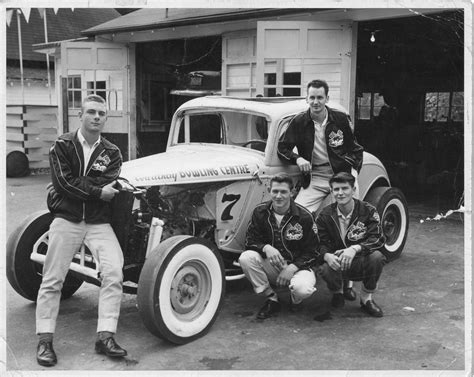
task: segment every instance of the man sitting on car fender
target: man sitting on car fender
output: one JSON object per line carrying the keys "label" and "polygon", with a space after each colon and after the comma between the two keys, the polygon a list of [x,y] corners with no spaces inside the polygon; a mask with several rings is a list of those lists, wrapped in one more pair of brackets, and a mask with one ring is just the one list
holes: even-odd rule
{"label": "man sitting on car fender", "polygon": [[[363,148],[356,141],[350,126],[350,119],[347,114],[327,106],[329,99],[329,88],[327,82],[323,80],[313,80],[307,84],[307,92],[306,101],[308,105],[308,110],[298,114],[290,121],[287,129],[281,137],[278,143],[278,157],[283,161],[297,165],[302,173],[302,187],[295,201],[313,212],[317,211],[322,202],[330,192],[329,179],[332,175],[343,171],[351,173],[356,177],[362,166],[363,156]],[[296,146],[297,153],[293,151]]]}
{"label": "man sitting on car fender", "polygon": [[270,283],[280,286],[287,286],[290,290],[293,310],[305,299],[311,296],[315,292],[316,276],[312,268],[317,263],[319,241],[316,228],[312,214],[303,207],[295,203],[291,197],[293,186],[292,178],[284,172],[273,177],[270,181],[270,190],[271,200],[257,206],[254,210],[247,230],[246,251],[240,255],[239,261],[244,273],[252,284],[256,293],[263,295],[267,299],[264,305],[257,314],[257,319],[266,319],[280,310],[281,306],[276,292],[271,288]]}
{"label": "man sitting on car fender", "polygon": [[83,101],[79,116],[81,123],[79,130],[60,136],[51,147],[49,155],[53,183],[49,187],[47,203],[50,211],[54,216],[49,232],[49,245],[43,269],[43,276],[37,299],[36,316],[36,331],[39,336],[39,343],[37,349],[37,362],[43,366],[54,366],[57,362],[57,357],[53,347],[53,340],[60,303],[61,291],[71,262],[83,243],[88,246],[95,259],[100,262],[101,287],[99,293],[97,336],[95,347],[96,352],[112,357],[122,357],[127,355],[126,351],[115,342],[114,335],[116,331],[122,296],[123,268],[123,254],[116,236],[111,227],[111,201],[119,191],[114,188],[121,169],[122,157],[119,148],[101,136],[107,120],[107,108],[105,100],[97,95],[89,95]]}
{"label": "man sitting on car fender", "polygon": [[347,172],[341,172],[331,177],[329,183],[335,202],[325,207],[321,212],[316,220],[321,246],[320,260],[323,264],[322,269],[322,276],[333,295],[331,305],[336,308],[344,306],[343,283],[343,278],[355,281],[362,281],[362,287],[360,297],[360,303],[363,310],[374,317],[383,317],[382,309],[372,300],[372,294],[375,290],[385,262],[385,257],[379,250],[384,244],[384,238],[381,227],[380,218],[375,207],[365,202],[353,198],[355,190],[354,184],[355,178]]}

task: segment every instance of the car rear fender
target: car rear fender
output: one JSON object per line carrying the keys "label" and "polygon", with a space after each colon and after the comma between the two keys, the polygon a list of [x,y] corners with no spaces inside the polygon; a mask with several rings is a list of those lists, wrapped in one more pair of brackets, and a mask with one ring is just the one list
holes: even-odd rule
{"label": "car rear fender", "polygon": [[364,199],[371,188],[376,187],[390,187],[390,181],[386,170],[382,163],[374,156],[364,151],[363,165],[358,177],[359,191],[359,198]]}

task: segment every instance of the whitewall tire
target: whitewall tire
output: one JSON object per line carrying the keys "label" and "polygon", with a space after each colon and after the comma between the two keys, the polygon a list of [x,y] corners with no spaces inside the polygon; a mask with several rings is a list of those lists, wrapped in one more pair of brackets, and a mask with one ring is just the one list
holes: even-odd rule
{"label": "whitewall tire", "polygon": [[217,248],[207,240],[189,236],[176,236],[166,240],[157,247],[146,260],[139,279],[137,297],[139,311],[146,327],[154,334],[161,338],[177,344],[183,344],[202,336],[208,331],[216,319],[223,299],[225,287],[225,281],[223,261]]}

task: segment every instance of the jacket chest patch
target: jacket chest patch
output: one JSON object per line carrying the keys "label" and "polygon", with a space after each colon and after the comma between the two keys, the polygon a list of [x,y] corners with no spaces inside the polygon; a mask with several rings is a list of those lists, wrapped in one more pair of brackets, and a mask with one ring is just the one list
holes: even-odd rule
{"label": "jacket chest patch", "polygon": [[291,225],[291,224],[285,229],[284,236],[286,240],[293,241],[302,239],[303,235],[303,230],[302,226],[298,223],[294,224],[296,225]]}
{"label": "jacket chest patch", "polygon": [[96,159],[91,167],[91,171],[92,170],[103,172],[105,171],[107,167],[110,163],[110,158],[108,155],[104,154],[105,155],[101,155]]}
{"label": "jacket chest patch", "polygon": [[338,130],[337,133],[333,131],[329,134],[329,145],[334,148],[334,147],[338,147],[342,145],[344,140],[343,136],[343,132],[340,130]]}
{"label": "jacket chest patch", "polygon": [[347,232],[347,238],[351,241],[357,241],[365,237],[367,229],[365,224],[359,221],[358,222],[350,226]]}

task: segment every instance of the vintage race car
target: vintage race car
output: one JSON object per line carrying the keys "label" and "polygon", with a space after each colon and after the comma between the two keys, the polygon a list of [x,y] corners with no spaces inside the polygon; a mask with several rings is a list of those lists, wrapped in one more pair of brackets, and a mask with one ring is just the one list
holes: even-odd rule
{"label": "vintage race car", "polygon": [[[215,321],[223,300],[226,281],[241,279],[243,275],[237,261],[244,248],[246,230],[252,211],[257,204],[269,199],[269,180],[273,174],[284,171],[292,176],[298,189],[301,176],[297,166],[284,163],[277,157],[277,143],[293,116],[307,108],[306,100],[299,98],[262,98],[242,99],[212,96],[193,99],[180,107],[173,116],[166,152],[130,161],[124,163],[119,184],[121,190],[114,200],[113,227],[124,252],[124,292],[137,294],[139,312],[147,328],[157,336],[177,344],[184,344],[205,334]],[[399,256],[403,250],[408,230],[408,212],[405,197],[399,189],[391,187],[385,168],[375,156],[364,152],[363,166],[358,178],[360,198],[373,204],[379,211],[386,241],[383,253],[391,260]],[[53,217],[49,212],[35,213],[10,235],[7,246],[7,277],[13,288],[25,298],[35,301],[41,281],[41,273],[48,245],[48,229]],[[72,296],[84,281],[100,286],[99,266],[84,245],[72,262],[62,292],[62,299]],[[336,103],[328,105],[341,109]],[[323,205],[332,201],[329,196]]]}

